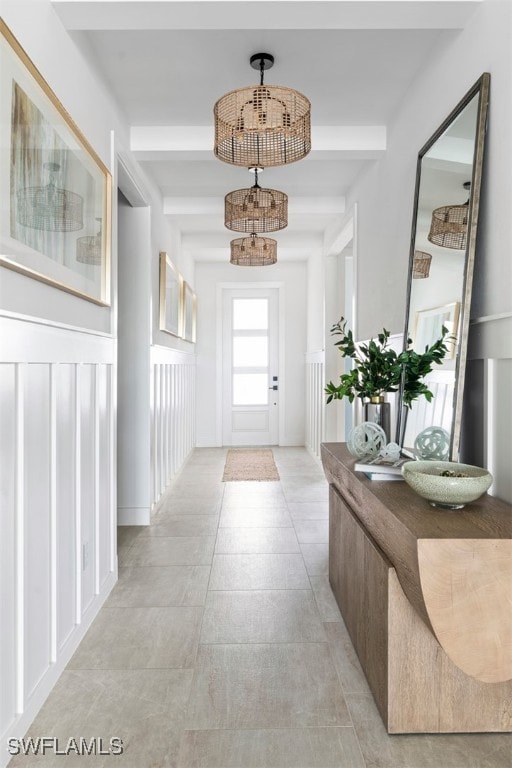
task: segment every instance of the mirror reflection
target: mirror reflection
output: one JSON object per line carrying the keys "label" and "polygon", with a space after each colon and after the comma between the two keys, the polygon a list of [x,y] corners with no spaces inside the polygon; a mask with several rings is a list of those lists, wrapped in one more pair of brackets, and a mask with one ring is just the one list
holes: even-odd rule
{"label": "mirror reflection", "polygon": [[[477,220],[488,87],[488,75],[484,75],[419,154],[409,272],[408,297],[405,331],[416,351],[421,352],[441,336],[443,325],[449,332],[448,351],[442,363],[427,377],[426,382],[434,397],[429,404],[424,397],[414,402],[411,409],[402,409],[403,416],[399,439],[406,454],[417,455],[436,448],[438,459],[444,445],[445,457],[457,460],[458,454],[464,371]],[[418,434],[426,432],[418,441]]]}

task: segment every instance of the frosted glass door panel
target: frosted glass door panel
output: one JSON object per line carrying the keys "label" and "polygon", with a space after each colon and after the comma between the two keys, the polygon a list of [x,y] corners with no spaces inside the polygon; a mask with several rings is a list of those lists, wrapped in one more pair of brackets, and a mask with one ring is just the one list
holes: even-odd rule
{"label": "frosted glass door panel", "polygon": [[268,329],[268,299],[233,299],[233,330],[264,330]]}
{"label": "frosted glass door panel", "polygon": [[268,374],[243,374],[235,373],[233,376],[233,405],[267,405],[268,401]]}
{"label": "frosted glass door panel", "polygon": [[274,445],[279,443],[279,417],[278,324],[279,320],[278,303],[278,289],[274,287],[256,287],[239,285],[235,288],[226,288],[223,292],[223,342],[220,350],[223,375],[222,396],[222,440],[224,445]]}
{"label": "frosted glass door panel", "polygon": [[244,367],[268,367],[268,337],[248,336],[238,336],[233,339],[233,365],[235,368]]}

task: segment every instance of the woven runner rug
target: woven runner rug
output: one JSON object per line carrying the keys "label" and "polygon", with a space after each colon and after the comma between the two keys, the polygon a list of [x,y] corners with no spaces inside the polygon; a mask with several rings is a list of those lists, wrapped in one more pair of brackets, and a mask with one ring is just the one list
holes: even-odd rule
{"label": "woven runner rug", "polygon": [[280,478],[274,461],[272,449],[230,449],[227,454],[223,478],[223,482],[232,481],[279,481]]}

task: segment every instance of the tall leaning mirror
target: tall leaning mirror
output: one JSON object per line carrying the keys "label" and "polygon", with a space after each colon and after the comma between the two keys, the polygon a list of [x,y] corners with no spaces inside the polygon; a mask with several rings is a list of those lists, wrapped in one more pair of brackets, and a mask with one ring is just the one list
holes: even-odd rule
{"label": "tall leaning mirror", "polygon": [[445,360],[425,379],[434,396],[430,404],[423,398],[414,402],[411,409],[404,408],[400,397],[397,439],[406,455],[439,458],[443,454],[452,460],[458,460],[469,318],[487,115],[489,97],[490,75],[485,72],[420,151],[418,158],[410,252],[404,339],[410,338],[414,349],[421,352],[440,336],[444,325],[451,335]]}

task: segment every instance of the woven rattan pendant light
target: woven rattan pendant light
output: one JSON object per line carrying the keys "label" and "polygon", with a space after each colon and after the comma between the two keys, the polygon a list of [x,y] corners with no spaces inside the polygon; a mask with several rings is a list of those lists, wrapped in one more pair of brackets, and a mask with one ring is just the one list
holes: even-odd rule
{"label": "woven rattan pendant light", "polygon": [[299,92],[289,87],[263,85],[264,71],[273,66],[274,57],[266,53],[258,53],[250,57],[250,65],[260,71],[260,85],[244,87],[230,92],[219,99],[214,106],[215,134],[214,153],[220,160],[234,165],[247,167],[256,166],[267,167],[285,165],[304,158],[311,150],[311,108],[309,100]]}
{"label": "woven rattan pendant light", "polygon": [[256,236],[253,232],[250,236],[236,239],[231,241],[230,246],[231,251],[230,262],[232,264],[242,266],[265,266],[274,264],[277,260],[277,241],[270,238]]}
{"label": "woven rattan pendant light", "polygon": [[49,183],[45,186],[36,186],[23,188],[17,192],[17,209],[16,218],[21,225],[35,229],[58,232],[70,232],[79,230],[83,228],[83,198],[74,192],[57,187],[56,178],[60,168],[59,164],[52,162],[44,164],[44,168],[49,172]]}
{"label": "woven rattan pendant light", "polygon": [[236,190],[229,193],[225,197],[225,226],[231,230],[248,233],[263,233],[277,231],[285,228],[288,223],[288,198],[286,194],[277,190],[260,187],[258,183],[258,169],[254,167],[255,179],[255,184],[250,188]]}
{"label": "woven rattan pendant light", "polygon": [[[427,239],[432,243],[442,247],[462,250],[466,250],[469,212],[469,199],[465,204],[443,206],[433,210],[430,230]],[[471,182],[465,182],[463,186],[466,190],[470,190]]]}

